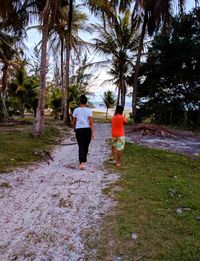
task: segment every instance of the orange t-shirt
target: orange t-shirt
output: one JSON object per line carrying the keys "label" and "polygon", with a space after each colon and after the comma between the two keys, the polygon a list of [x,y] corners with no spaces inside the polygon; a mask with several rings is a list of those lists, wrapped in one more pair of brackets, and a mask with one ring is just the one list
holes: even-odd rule
{"label": "orange t-shirt", "polygon": [[112,137],[118,137],[125,136],[124,128],[124,124],[127,123],[126,119],[123,115],[119,114],[117,114],[113,116],[111,120],[112,130]]}

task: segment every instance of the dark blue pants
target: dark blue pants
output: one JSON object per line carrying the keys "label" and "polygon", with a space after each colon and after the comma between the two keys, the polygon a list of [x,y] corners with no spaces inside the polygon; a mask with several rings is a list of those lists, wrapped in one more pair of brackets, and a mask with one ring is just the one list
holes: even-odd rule
{"label": "dark blue pants", "polygon": [[84,162],[83,163],[87,162],[87,157],[89,145],[91,141],[91,129],[89,128],[79,128],[81,129],[76,129],[76,138],[78,143],[79,149],[79,161],[80,163]]}

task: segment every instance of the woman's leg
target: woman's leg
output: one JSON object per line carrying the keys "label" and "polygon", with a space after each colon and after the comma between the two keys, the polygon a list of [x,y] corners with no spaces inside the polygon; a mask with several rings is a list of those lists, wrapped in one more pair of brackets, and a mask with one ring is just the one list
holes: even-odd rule
{"label": "woman's leg", "polygon": [[79,161],[80,163],[84,163],[87,162],[87,157],[89,145],[91,141],[91,129],[89,128],[84,128],[80,129],[76,129],[76,138],[78,143],[79,149]]}
{"label": "woman's leg", "polygon": [[84,150],[84,134],[83,129],[76,129],[76,137],[79,149],[79,159],[80,165],[83,161],[84,162],[85,157],[83,156],[85,155]]}
{"label": "woman's leg", "polygon": [[89,145],[91,141],[91,130],[90,128],[86,128],[84,132],[84,162],[87,162],[87,157],[88,153]]}

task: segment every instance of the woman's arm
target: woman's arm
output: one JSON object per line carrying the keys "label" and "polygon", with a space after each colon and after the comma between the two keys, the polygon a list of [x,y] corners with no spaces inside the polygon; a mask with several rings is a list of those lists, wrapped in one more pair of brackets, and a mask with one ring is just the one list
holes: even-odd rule
{"label": "woman's arm", "polygon": [[91,135],[91,139],[94,140],[94,130],[93,117],[90,116],[89,119],[89,123],[91,128],[92,134]]}
{"label": "woman's arm", "polygon": [[76,117],[73,117],[72,126],[74,130],[75,131],[77,119]]}

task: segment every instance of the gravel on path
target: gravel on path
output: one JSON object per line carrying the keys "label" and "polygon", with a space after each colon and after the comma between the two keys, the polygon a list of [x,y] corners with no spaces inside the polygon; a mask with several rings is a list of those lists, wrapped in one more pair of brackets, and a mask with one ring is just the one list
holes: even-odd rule
{"label": "gravel on path", "polygon": [[[117,179],[117,175],[108,173],[104,170],[103,165],[104,160],[108,158],[109,150],[106,140],[110,135],[110,128],[108,124],[96,124],[95,129],[96,134],[95,140],[90,146],[88,161],[86,170],[79,170],[78,159],[78,149],[77,145],[65,146],[67,145],[59,145],[52,154],[53,160],[49,165],[45,162],[25,169],[18,169],[8,174],[0,174],[0,261],[19,260],[39,260],[66,261],[87,260],[88,252],[85,242],[84,235],[89,230],[98,230],[100,226],[102,217],[109,209],[114,202],[103,194],[102,189]],[[90,256],[93,255],[95,261],[95,250],[91,250]],[[70,143],[70,140],[65,140],[63,144]]]}

